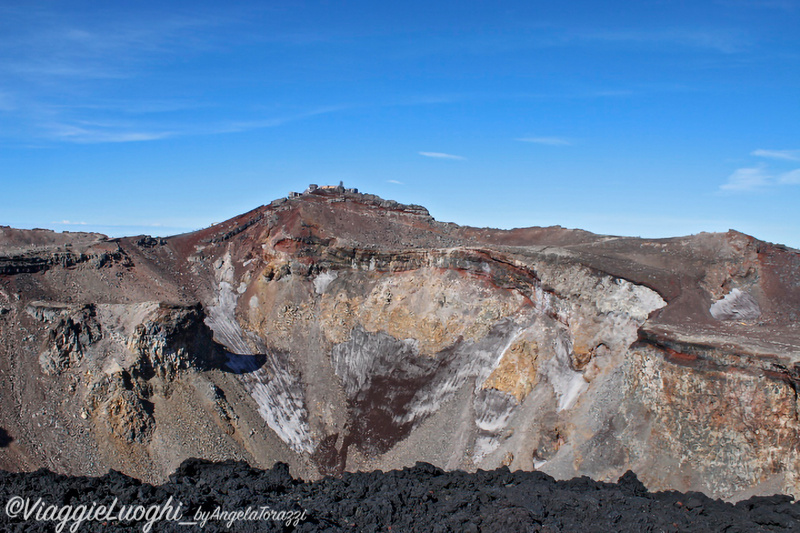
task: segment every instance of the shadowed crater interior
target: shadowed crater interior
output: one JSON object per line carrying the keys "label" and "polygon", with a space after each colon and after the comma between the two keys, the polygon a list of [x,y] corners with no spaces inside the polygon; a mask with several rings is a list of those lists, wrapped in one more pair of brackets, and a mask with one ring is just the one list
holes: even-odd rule
{"label": "shadowed crater interior", "polygon": [[5,428],[0,428],[0,448],[7,448],[14,439],[8,433]]}

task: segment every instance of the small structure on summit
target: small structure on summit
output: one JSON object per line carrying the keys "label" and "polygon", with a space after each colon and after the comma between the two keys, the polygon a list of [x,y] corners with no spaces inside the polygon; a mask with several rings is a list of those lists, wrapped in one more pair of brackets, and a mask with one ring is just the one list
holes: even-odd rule
{"label": "small structure on summit", "polygon": [[358,194],[359,192],[357,188],[345,188],[342,180],[338,185],[327,185],[319,186],[316,184],[310,184],[306,190],[302,193],[290,192],[288,196],[290,198],[295,198],[306,194],[323,193],[338,193],[343,194],[345,193]]}

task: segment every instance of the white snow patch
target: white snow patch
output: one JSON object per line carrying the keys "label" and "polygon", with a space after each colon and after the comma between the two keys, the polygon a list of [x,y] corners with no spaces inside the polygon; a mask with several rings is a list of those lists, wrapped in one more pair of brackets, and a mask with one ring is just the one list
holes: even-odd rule
{"label": "white snow patch", "polygon": [[245,356],[229,354],[227,365],[236,372],[243,372],[239,377],[258,405],[258,412],[272,430],[297,453],[312,453],[314,445],[310,435],[308,423],[308,414],[304,404],[301,383],[274,354],[268,353],[266,363],[260,368],[253,370],[251,360]]}
{"label": "white snow patch", "polygon": [[321,272],[313,281],[316,293],[321,295],[325,292],[330,283],[338,277],[338,272],[334,271],[328,271],[324,272]]}
{"label": "white snow patch", "polygon": [[712,316],[718,320],[754,320],[760,317],[761,313],[760,307],[753,296],[736,288],[735,288],[723,298],[712,304],[709,310]]}
{"label": "white snow patch", "polygon": [[570,343],[561,336],[558,336],[555,343],[555,355],[544,364],[544,371],[558,398],[558,411],[570,409],[579,396],[589,387],[581,372],[573,371],[570,365],[570,356],[571,348]]}
{"label": "white snow patch", "polygon": [[498,435],[507,425],[509,419],[512,413],[519,404],[511,394],[491,389],[480,392],[475,398],[474,403],[474,407],[476,415],[475,420],[476,427],[480,430]]}
{"label": "white snow patch", "polygon": [[271,374],[263,367],[252,375],[253,379],[250,383],[250,394],[256,401],[258,405],[258,412],[276,434],[293,449],[299,453],[311,453],[313,449],[313,444],[309,435],[306,410],[301,397],[291,393],[293,388],[297,385],[295,378],[281,367],[273,367]]}
{"label": "white snow patch", "polygon": [[264,349],[260,340],[244,332],[235,317],[238,295],[234,289],[234,268],[229,251],[216,263],[218,288],[216,305],[208,307],[206,323],[213,332],[216,340],[225,346],[229,352],[227,365],[236,373],[245,387],[258,404],[258,412],[272,430],[297,453],[311,452],[314,446],[307,420],[302,385],[297,377],[291,372],[289,362],[281,360],[273,354],[267,353],[267,361],[260,369],[253,368],[254,345]]}
{"label": "white snow patch", "polygon": [[485,456],[499,448],[500,442],[498,438],[494,436],[480,436],[476,437],[472,459],[474,463],[478,463],[483,460]]}
{"label": "white snow patch", "polygon": [[663,307],[667,304],[658,293],[646,287],[621,279],[617,279],[612,283],[604,282],[597,286],[598,291],[595,299],[598,308],[602,313],[623,312],[639,323],[644,322],[651,312]]}
{"label": "white snow patch", "polygon": [[392,417],[399,423],[406,423],[421,419],[435,413],[446,399],[461,387],[468,377],[480,374],[489,375],[486,369],[490,366],[490,362],[496,358],[495,352],[477,349],[471,350],[467,349],[470,356],[464,358],[461,363],[453,366],[444,380],[436,383],[436,387],[426,388],[418,392],[404,417]]}
{"label": "white snow patch", "polygon": [[519,335],[519,331],[516,331],[510,336],[508,341],[501,351],[500,350],[490,366],[483,366],[478,369],[478,373],[475,384],[475,391],[477,392],[482,389],[484,383],[495,369],[498,367],[505,354],[510,348]]}
{"label": "white snow patch", "polygon": [[206,323],[214,332],[216,340],[222,344],[231,352],[245,354],[252,354],[251,349],[241,328],[235,318],[235,312],[238,296],[233,289],[234,268],[229,252],[215,264],[217,271],[216,276],[219,284],[218,288],[216,305],[209,306]]}

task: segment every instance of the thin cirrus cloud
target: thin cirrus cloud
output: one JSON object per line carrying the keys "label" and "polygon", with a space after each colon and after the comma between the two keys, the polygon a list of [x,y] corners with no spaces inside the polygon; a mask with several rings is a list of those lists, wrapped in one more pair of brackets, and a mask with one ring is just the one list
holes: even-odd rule
{"label": "thin cirrus cloud", "polygon": [[[791,185],[800,184],[800,169],[779,172],[771,171],[763,161],[755,166],[739,168],[730,175],[725,183],[720,186],[719,190],[733,192],[756,191],[779,185]],[[752,156],[775,160],[782,162],[793,162],[800,161],[800,150],[794,149],[785,150],[763,149],[756,149],[749,154]]]}
{"label": "thin cirrus cloud", "polygon": [[118,120],[114,119],[97,121],[79,120],[71,122],[53,122],[43,125],[44,136],[52,140],[81,144],[115,143],[149,141],[192,135],[209,135],[240,132],[275,127],[291,122],[310,118],[343,110],[346,106],[327,106],[272,118],[267,118],[244,121],[232,121],[203,124],[183,125],[167,121],[137,121],[134,116],[132,120]]}
{"label": "thin cirrus cloud", "polygon": [[700,27],[681,25],[664,28],[651,27],[642,29],[604,28],[589,30],[582,28],[559,27],[548,24],[533,24],[526,27],[536,31],[484,36],[477,39],[454,39],[442,38],[421,48],[417,44],[410,45],[405,55],[422,55],[456,53],[475,55],[500,54],[520,50],[572,47],[594,47],[598,45],[615,46],[623,48],[640,48],[644,46],[674,50],[676,47],[688,50],[730,54],[747,50],[753,45],[753,39],[749,33],[732,28]]}
{"label": "thin cirrus cloud", "polygon": [[791,185],[800,184],[800,169],[775,174],[771,173],[763,166],[758,167],[740,168],[733,172],[728,178],[727,182],[720,186],[720,190],[732,192],[741,192],[762,190],[775,185]]}
{"label": "thin cirrus cloud", "polygon": [[750,153],[751,155],[759,157],[792,161],[800,161],[800,150],[774,150],[758,149]]}
{"label": "thin cirrus cloud", "polygon": [[13,97],[9,94],[0,90],[0,112],[7,111],[12,111],[16,109],[16,105],[13,100]]}
{"label": "thin cirrus cloud", "polygon": [[759,8],[766,9],[777,9],[791,11],[794,7],[792,0],[718,0],[718,3],[724,6],[729,7]]}
{"label": "thin cirrus cloud", "polygon": [[[18,51],[14,61],[4,63],[0,69],[13,76],[19,76],[37,81],[44,79],[51,83],[73,79],[81,80],[127,78],[141,74],[155,64],[154,58],[166,55],[175,56],[197,44],[196,35],[214,24],[210,21],[204,21],[198,18],[175,18],[156,21],[127,22],[123,24],[98,24],[98,20],[64,20],[52,14],[22,13],[6,21],[7,41]],[[15,27],[28,29],[15,31]]]}
{"label": "thin cirrus cloud", "polygon": [[445,153],[439,152],[422,152],[422,151],[418,154],[426,157],[442,159],[459,160],[465,160],[466,158],[462,156]]}
{"label": "thin cirrus cloud", "polygon": [[350,106],[342,105],[331,105],[308,110],[291,115],[265,119],[235,122],[232,122],[217,130],[207,133],[223,133],[247,131],[255,129],[269,128],[282,125],[286,123],[342,111],[349,109]]}
{"label": "thin cirrus cloud", "polygon": [[559,137],[526,137],[522,138],[518,138],[515,140],[522,142],[538,144],[550,146],[568,146],[572,144],[569,140]]}
{"label": "thin cirrus cloud", "polygon": [[404,182],[392,179],[390,179],[386,182],[389,183],[399,185],[404,185]]}
{"label": "thin cirrus cloud", "polygon": [[795,170],[784,173],[779,176],[779,182],[783,184],[800,184],[800,169]]}
{"label": "thin cirrus cloud", "polygon": [[149,141],[167,138],[173,135],[171,132],[163,132],[122,130],[113,128],[91,127],[82,127],[64,124],[53,124],[48,128],[50,137],[58,140],[80,144],[115,143]]}
{"label": "thin cirrus cloud", "polygon": [[728,181],[724,184],[720,186],[720,190],[737,192],[748,191],[752,191],[761,189],[771,184],[773,180],[773,176],[766,172],[765,167],[751,167],[749,168],[740,168],[736,170],[728,177]]}
{"label": "thin cirrus cloud", "polygon": [[589,32],[569,33],[564,37],[570,42],[576,41],[637,44],[641,45],[650,44],[656,46],[678,46],[688,48],[703,49],[726,53],[738,52],[746,48],[751,44],[747,34],[733,30],[717,29],[697,29],[681,27],[675,27],[661,30],[604,30]]}
{"label": "thin cirrus cloud", "polygon": [[[206,43],[203,37],[209,30],[239,28],[243,24],[236,18],[214,17],[212,13],[167,17],[157,20],[139,17],[112,24],[108,20],[115,12],[66,15],[46,8],[30,9],[0,7],[0,29],[5,34],[0,49],[0,56],[9,55],[9,61],[0,62],[0,75],[12,89],[0,89],[0,113],[11,113],[22,129],[36,137],[62,142],[88,144],[152,141],[176,136],[246,130],[275,125],[274,123],[231,125],[219,123],[185,125],[161,120],[136,120],[137,115],[178,111],[201,106],[183,100],[176,106],[166,100],[151,107],[143,106],[134,98],[119,100],[109,99],[109,94],[126,94],[121,90],[107,91],[123,80],[148,79],[166,63],[182,58],[184,53],[198,54],[217,45],[216,41]],[[104,84],[87,83],[102,79]],[[100,125],[90,123],[96,121],[108,124]]]}

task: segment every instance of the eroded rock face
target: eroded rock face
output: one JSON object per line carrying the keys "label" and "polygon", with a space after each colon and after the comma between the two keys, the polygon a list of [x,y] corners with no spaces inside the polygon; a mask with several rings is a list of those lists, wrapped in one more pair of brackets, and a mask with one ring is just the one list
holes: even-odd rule
{"label": "eroded rock face", "polygon": [[41,302],[34,302],[26,309],[30,315],[50,325],[43,350],[39,356],[39,362],[44,373],[57,375],[80,363],[89,347],[102,337],[102,329],[96,318],[95,307],[91,304],[79,306],[48,305]]}
{"label": "eroded rock face", "polygon": [[672,476],[662,479],[647,476],[645,481],[655,488],[671,487],[674,478],[682,479],[694,490],[726,497],[778,476],[783,478],[782,484],[786,491],[798,486],[797,473],[800,465],[797,446],[800,427],[797,396],[793,383],[768,377],[749,368],[717,366],[707,354],[687,354],[645,345],[632,350],[626,375],[627,392],[633,401],[641,403],[647,413],[650,430],[646,441],[632,444],[654,471],[672,470]]}
{"label": "eroded rock face", "polygon": [[[655,241],[607,237],[559,228],[530,228],[507,231],[469,228],[435,222],[425,210],[346,190],[319,188],[278,201],[202,231],[161,240],[139,237],[108,243],[85,235],[79,246],[119,251],[101,266],[88,261],[36,270],[0,273],[0,326],[4,371],[14,378],[0,389],[17,406],[0,416],[13,442],[0,451],[0,467],[31,468],[44,464],[82,473],[109,466],[155,480],[187,456],[244,459],[262,467],[283,459],[303,478],[358,470],[399,468],[423,460],[448,469],[539,469],[562,479],[585,475],[612,481],[631,468],[652,489],[700,490],[717,497],[776,492],[800,494],[796,389],[800,375],[800,255],[735,232]],[[22,445],[43,438],[74,445],[85,453],[47,461]],[[67,246],[52,236],[35,235],[47,250]],[[54,396],[68,403],[61,411],[46,406]],[[14,257],[25,253],[15,232]]]}
{"label": "eroded rock face", "polygon": [[[128,443],[148,444],[156,429],[152,398],[156,396],[169,396],[172,388],[180,382],[181,372],[209,370],[224,362],[221,350],[212,342],[210,333],[203,322],[204,314],[200,305],[186,306],[149,303],[135,306],[110,306],[103,309],[103,318],[108,321],[106,326],[107,338],[102,350],[95,354],[93,364],[84,365],[84,373],[80,378],[88,389],[81,414],[82,418],[91,418],[115,437]],[[141,322],[124,326],[113,320],[132,317]]]}
{"label": "eroded rock face", "polygon": [[225,360],[218,348],[211,340],[209,332],[204,322],[205,315],[202,308],[199,304],[192,306],[167,305],[161,304],[152,311],[149,316],[135,327],[127,342],[127,349],[136,355],[135,362],[132,366],[133,375],[148,379],[157,377],[167,382],[174,380],[179,371],[188,369],[207,370],[221,365]]}
{"label": "eroded rock face", "polygon": [[155,421],[152,415],[152,405],[146,400],[130,390],[121,390],[109,395],[108,399],[104,403],[104,408],[102,415],[107,423],[113,436],[129,443],[145,444],[149,442],[154,431]]}

